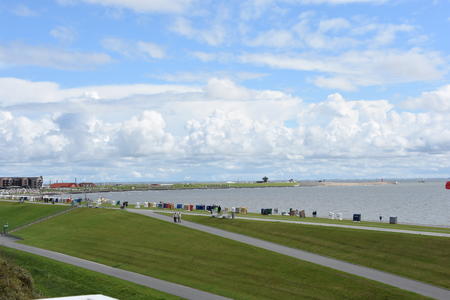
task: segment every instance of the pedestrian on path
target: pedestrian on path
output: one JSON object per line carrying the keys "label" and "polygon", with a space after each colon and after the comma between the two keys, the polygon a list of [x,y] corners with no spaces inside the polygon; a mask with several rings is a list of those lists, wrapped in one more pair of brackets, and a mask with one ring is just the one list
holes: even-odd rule
{"label": "pedestrian on path", "polygon": [[181,223],[181,212],[178,212],[178,217],[177,215],[178,219],[178,223]]}
{"label": "pedestrian on path", "polygon": [[177,223],[177,217],[178,219],[177,212],[174,212],[173,217],[174,223]]}

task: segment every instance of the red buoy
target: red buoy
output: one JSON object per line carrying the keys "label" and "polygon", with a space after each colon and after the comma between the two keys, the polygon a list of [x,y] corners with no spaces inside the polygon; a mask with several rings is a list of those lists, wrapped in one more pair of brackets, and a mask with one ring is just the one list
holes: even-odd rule
{"label": "red buoy", "polygon": [[447,181],[446,184],[446,189],[450,189],[450,181]]}

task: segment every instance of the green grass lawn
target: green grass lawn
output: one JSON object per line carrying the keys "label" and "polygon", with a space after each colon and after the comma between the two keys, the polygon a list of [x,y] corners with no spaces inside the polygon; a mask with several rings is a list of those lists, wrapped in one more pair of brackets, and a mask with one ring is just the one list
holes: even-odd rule
{"label": "green grass lawn", "polygon": [[384,222],[372,222],[368,221],[354,222],[351,220],[346,219],[341,221],[334,219],[334,220],[326,218],[312,218],[314,217],[301,218],[294,216],[268,215],[263,215],[255,213],[249,213],[246,215],[239,215],[237,216],[248,217],[261,218],[274,219],[285,220],[310,222],[319,223],[336,224],[356,226],[362,226],[382,228],[396,229],[407,230],[422,231],[435,232],[446,233],[450,233],[450,228],[446,227],[420,226],[421,225],[396,224],[391,224]]}
{"label": "green grass lawn", "polygon": [[68,209],[68,206],[50,205],[44,205],[32,204],[13,202],[0,202],[0,227],[8,221],[9,227],[9,231],[13,229],[39,219],[59,212]]}
{"label": "green grass lawn", "polygon": [[[433,232],[446,233],[450,233],[450,228],[446,227],[421,226],[419,225],[397,224],[390,224],[383,222],[370,222],[368,221],[354,222],[351,220],[342,220],[342,221],[334,219],[334,220],[326,218],[312,218],[314,217],[301,218],[294,216],[270,215],[263,215],[255,213],[249,213],[247,214],[236,214],[237,217],[256,218],[279,220],[285,220],[292,221],[320,223],[335,224],[356,226],[361,226],[381,228],[396,229],[406,230],[421,231]],[[207,215],[211,215],[209,211],[198,211],[194,210],[190,212],[182,209],[175,209],[178,211],[189,213],[198,213]],[[141,209],[150,209],[164,213],[168,213],[167,209],[153,208],[143,208],[142,203],[141,204]],[[128,207],[134,208],[133,203]]]}
{"label": "green grass lawn", "polygon": [[101,294],[120,299],[146,300],[157,299],[180,299],[180,298],[123,280],[73,266],[35,255],[20,251],[4,247],[0,247],[0,260],[3,259],[21,267],[26,270],[32,275],[35,287],[40,297],[59,297],[92,294]]}
{"label": "green grass lawn", "polygon": [[292,247],[370,267],[441,286],[450,288],[450,238],[425,236],[351,229],[298,224],[231,219],[223,219],[184,215],[182,219],[247,235]]}
{"label": "green grass lawn", "polygon": [[96,209],[77,209],[69,213],[26,228],[16,233],[24,239],[24,243],[80,257],[124,269],[148,275],[237,299],[295,299],[304,298],[327,299],[414,299],[423,297],[393,287],[347,274],[258,248],[173,224],[120,210]]}

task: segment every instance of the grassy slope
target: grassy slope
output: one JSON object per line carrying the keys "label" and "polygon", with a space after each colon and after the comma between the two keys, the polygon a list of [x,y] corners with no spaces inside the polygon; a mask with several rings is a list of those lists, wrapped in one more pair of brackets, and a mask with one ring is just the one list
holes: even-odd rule
{"label": "grassy slope", "polygon": [[[334,219],[334,220],[326,218],[315,218],[311,217],[305,218],[300,218],[297,216],[267,215],[263,215],[255,213],[250,213],[246,214],[236,214],[237,217],[253,218],[257,218],[279,220],[296,221],[301,222],[324,223],[329,224],[348,225],[357,227],[360,226],[372,227],[381,228],[396,229],[418,231],[434,232],[443,233],[450,233],[450,228],[446,227],[420,226],[421,225],[396,224],[387,224],[389,223],[363,221],[359,222],[354,222],[351,220],[342,220],[342,221]],[[175,209],[178,211],[189,213],[201,214],[210,215],[210,211],[197,211],[195,210],[190,212],[183,209]],[[162,213],[171,214],[166,210],[170,209],[150,208],[143,208],[141,201],[141,209],[149,209],[161,212]],[[134,208],[134,204],[130,204],[128,208]]]}
{"label": "grassy slope", "polygon": [[250,213],[246,215],[239,215],[237,216],[259,218],[274,219],[295,221],[299,221],[319,223],[335,224],[357,226],[362,226],[382,228],[396,229],[407,230],[420,231],[435,232],[446,233],[450,233],[450,228],[446,227],[421,226],[419,225],[397,224],[392,224],[386,223],[386,219],[384,222],[374,222],[368,221],[354,222],[351,220],[346,219],[341,221],[334,219],[334,220],[326,218],[314,218],[310,217],[306,218],[301,218],[294,216],[268,215],[268,216],[255,213]]}
{"label": "grassy slope", "polygon": [[245,220],[228,220],[184,215],[183,219],[251,236],[296,248],[328,256],[397,274],[448,288],[450,288],[450,238],[444,238],[360,230],[273,222],[260,222]]}
{"label": "grassy slope", "polygon": [[69,208],[65,206],[53,205],[20,204],[22,203],[8,202],[0,202],[0,222],[1,228],[7,221],[9,225],[9,230],[11,230],[22,225],[29,223],[36,220],[56,213],[65,210]]}
{"label": "grassy slope", "polygon": [[312,298],[325,299],[412,299],[420,296],[388,286],[322,267],[261,249],[147,217],[117,210],[95,209],[78,209],[67,214],[19,231],[19,235],[25,238],[25,243],[61,252],[121,268],[179,283],[237,299],[279,299],[281,294],[284,299]]}
{"label": "grassy slope", "polygon": [[41,297],[59,297],[89,294],[101,294],[120,299],[146,300],[149,299],[180,299],[180,298],[170,295],[145,287],[125,281],[70,265],[58,262],[42,257],[16,250],[3,247],[0,247],[0,257],[5,259],[29,271],[33,277],[35,288]]}

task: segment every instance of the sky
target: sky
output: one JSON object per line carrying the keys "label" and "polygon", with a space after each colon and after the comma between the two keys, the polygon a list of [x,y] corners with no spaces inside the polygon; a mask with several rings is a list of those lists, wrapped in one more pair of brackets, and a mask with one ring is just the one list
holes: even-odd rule
{"label": "sky", "polygon": [[103,182],[232,181],[259,180],[266,175],[270,180],[411,178],[450,177],[450,0],[170,0],[2,0],[0,7],[0,176],[44,176],[45,181],[86,181]]}

